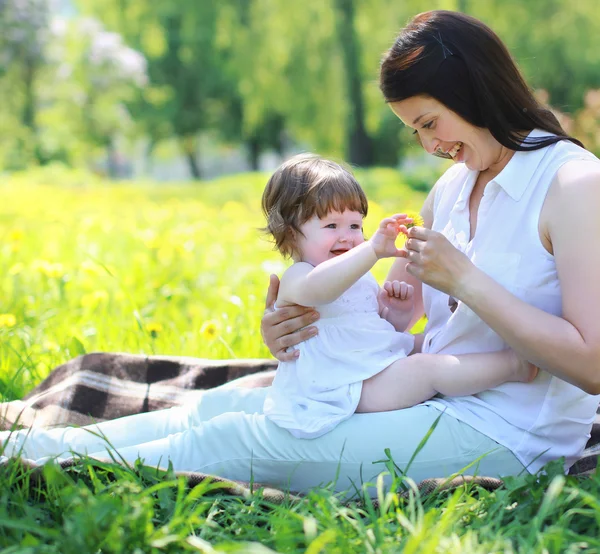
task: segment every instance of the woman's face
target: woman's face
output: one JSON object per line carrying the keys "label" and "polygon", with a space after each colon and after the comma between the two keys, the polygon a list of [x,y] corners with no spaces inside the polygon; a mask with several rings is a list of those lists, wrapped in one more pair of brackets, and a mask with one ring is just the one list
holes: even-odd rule
{"label": "woman's face", "polygon": [[469,169],[480,171],[491,169],[501,170],[511,157],[512,153],[497,142],[487,129],[473,126],[434,98],[427,96],[414,96],[401,101],[389,103],[392,110],[399,119],[408,127],[415,129],[424,148],[430,155],[439,152],[449,154],[455,162],[464,162]]}

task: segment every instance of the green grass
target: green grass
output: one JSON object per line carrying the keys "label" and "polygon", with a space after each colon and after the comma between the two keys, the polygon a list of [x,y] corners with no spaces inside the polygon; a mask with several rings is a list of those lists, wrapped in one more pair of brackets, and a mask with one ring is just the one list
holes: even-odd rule
{"label": "green grass", "polygon": [[[237,175],[197,185],[111,184],[55,167],[9,178],[1,187],[0,230],[0,394],[3,401],[19,398],[44,378],[53,367],[81,353],[100,350],[212,357],[263,357],[269,355],[260,340],[259,324],[269,272],[280,273],[285,265],[257,231],[262,224],[259,198],[267,176],[257,174]],[[228,496],[216,482],[191,488],[180,478],[141,467],[128,468],[84,461],[64,473],[49,465],[41,476],[15,462],[0,467],[0,547],[3,552],[36,553],[238,552],[377,553],[406,552],[506,553],[511,552],[600,552],[600,476],[577,478],[563,476],[558,463],[547,467],[547,475],[510,478],[504,488],[491,492],[471,484],[421,497],[413,484],[397,475],[390,493],[381,491],[378,504],[365,499],[347,504],[325,486],[302,499],[273,504],[258,490],[247,498]],[[372,202],[366,229],[371,231],[383,214],[420,207],[425,193],[411,190],[397,172],[381,169],[358,174]],[[219,330],[215,339],[202,332],[208,322]],[[382,280],[389,264],[379,263],[374,274]]]}

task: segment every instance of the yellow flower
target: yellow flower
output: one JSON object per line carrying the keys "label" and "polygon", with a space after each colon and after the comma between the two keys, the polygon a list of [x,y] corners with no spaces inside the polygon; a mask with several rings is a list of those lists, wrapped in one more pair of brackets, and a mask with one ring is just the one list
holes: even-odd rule
{"label": "yellow flower", "polygon": [[414,226],[423,226],[424,222],[422,217],[421,216],[418,212],[410,211],[406,211],[407,217],[413,219],[413,222],[406,225],[407,228],[410,228]]}
{"label": "yellow flower", "polygon": [[16,318],[13,314],[7,313],[3,314],[0,314],[0,328],[7,327],[12,327],[16,325]]}
{"label": "yellow flower", "polygon": [[200,333],[202,337],[208,340],[214,340],[219,334],[219,326],[218,322],[214,320],[210,320],[203,323],[200,329]]}
{"label": "yellow flower", "polygon": [[17,242],[22,240],[24,236],[24,232],[20,229],[14,229],[9,232],[7,237],[9,241],[13,242]]}
{"label": "yellow flower", "polygon": [[157,322],[150,322],[145,325],[146,332],[147,331],[153,339],[157,338],[158,334],[162,332],[163,330],[163,325]]}

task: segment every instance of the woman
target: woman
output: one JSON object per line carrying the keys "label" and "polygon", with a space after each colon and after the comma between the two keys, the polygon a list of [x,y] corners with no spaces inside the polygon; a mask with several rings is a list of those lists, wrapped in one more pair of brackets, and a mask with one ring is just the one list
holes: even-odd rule
{"label": "woman", "polygon": [[[438,423],[407,471],[414,480],[453,474],[477,460],[466,473],[505,475],[537,470],[547,461],[565,456],[567,468],[582,450],[588,438],[600,391],[600,249],[587,247],[591,238],[600,237],[600,223],[595,212],[600,203],[600,162],[564,133],[554,117],[536,103],[499,39],[483,23],[462,14],[440,11],[418,15],[401,33],[381,65],[381,89],[394,114],[415,131],[427,152],[452,157],[457,163],[444,174],[429,195],[421,212],[426,226],[411,229],[405,255],[392,268],[389,279],[411,282],[419,300],[418,317],[424,310],[429,319],[422,347],[423,352],[451,354],[494,351],[509,347],[542,369],[532,384],[508,383],[474,396],[435,399],[404,410],[354,415],[325,436],[309,440],[297,439],[265,418],[261,411],[267,390],[224,387],[206,392],[197,404],[108,422],[92,428],[109,440],[122,459],[133,461],[140,455],[148,465],[172,463],[175,470],[191,470],[288,487],[297,492],[334,480],[336,490],[347,491],[387,470],[387,448],[396,466],[404,470],[427,432]],[[101,439],[82,429],[33,430],[27,435],[19,432],[9,440],[9,449],[37,459],[71,449],[107,458]],[[268,309],[261,325],[266,343],[280,361],[293,355],[285,349],[311,336],[309,324],[318,315],[297,306],[274,311]],[[272,278],[268,299],[269,309],[276,295],[277,280]],[[130,433],[134,431],[137,443],[132,447]]]}
{"label": "woman", "polygon": [[[564,132],[552,114],[538,105],[498,37],[478,20],[459,13],[436,11],[417,15],[402,32],[382,62],[380,86],[387,102],[403,123],[412,128],[428,153],[453,158],[456,162],[431,190],[422,211],[426,227],[410,229],[405,258],[396,261],[387,279],[406,280],[412,284],[428,319],[422,352],[454,354],[499,350],[507,345],[543,370],[532,385],[509,383],[475,396],[436,399],[423,404],[445,413],[440,420],[467,423],[460,436],[445,437],[436,429],[428,443],[447,455],[447,466],[458,470],[469,447],[471,460],[485,453],[491,438],[502,446],[495,455],[513,454],[517,458],[497,467],[502,474],[516,473],[520,463],[533,473],[550,460],[565,456],[565,469],[571,465],[585,446],[600,394],[600,286],[600,250],[589,243],[600,236],[600,162]],[[263,329],[264,340],[277,358],[287,359],[294,354],[285,349],[310,336],[312,311],[297,308],[264,315]],[[417,410],[404,410],[403,423],[409,427],[420,424],[420,435],[436,414],[419,423]],[[429,472],[412,467],[420,477],[440,475],[440,465],[420,455],[414,463],[428,465]],[[483,460],[482,466],[493,460],[494,454]],[[277,287],[273,280],[269,300]],[[450,444],[459,453],[447,452]]]}

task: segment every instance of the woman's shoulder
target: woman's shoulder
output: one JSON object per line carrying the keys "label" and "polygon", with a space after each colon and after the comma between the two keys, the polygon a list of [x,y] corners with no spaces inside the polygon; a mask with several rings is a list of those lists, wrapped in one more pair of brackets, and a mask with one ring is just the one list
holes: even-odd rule
{"label": "woman's shoulder", "polygon": [[600,191],[600,160],[591,154],[589,157],[574,158],[567,160],[564,164],[560,166],[556,173],[553,184],[554,188],[563,190],[567,193],[571,192],[581,187],[592,186]]}
{"label": "woman's shoulder", "polygon": [[555,147],[552,152],[552,157],[557,165],[556,172],[554,178],[554,185],[571,187],[575,186],[579,183],[584,183],[590,181],[597,183],[600,172],[600,160],[593,153],[579,145],[567,140],[562,140],[554,145]]}
{"label": "woman's shoulder", "polygon": [[[544,206],[546,217],[557,220],[564,219],[564,214],[569,209],[574,209],[580,219],[584,214],[589,213],[589,206],[597,206],[600,202],[600,160],[591,154],[589,156],[577,157],[569,159],[559,167],[553,177],[548,193],[547,200]],[[566,220],[574,218],[570,217]]]}

